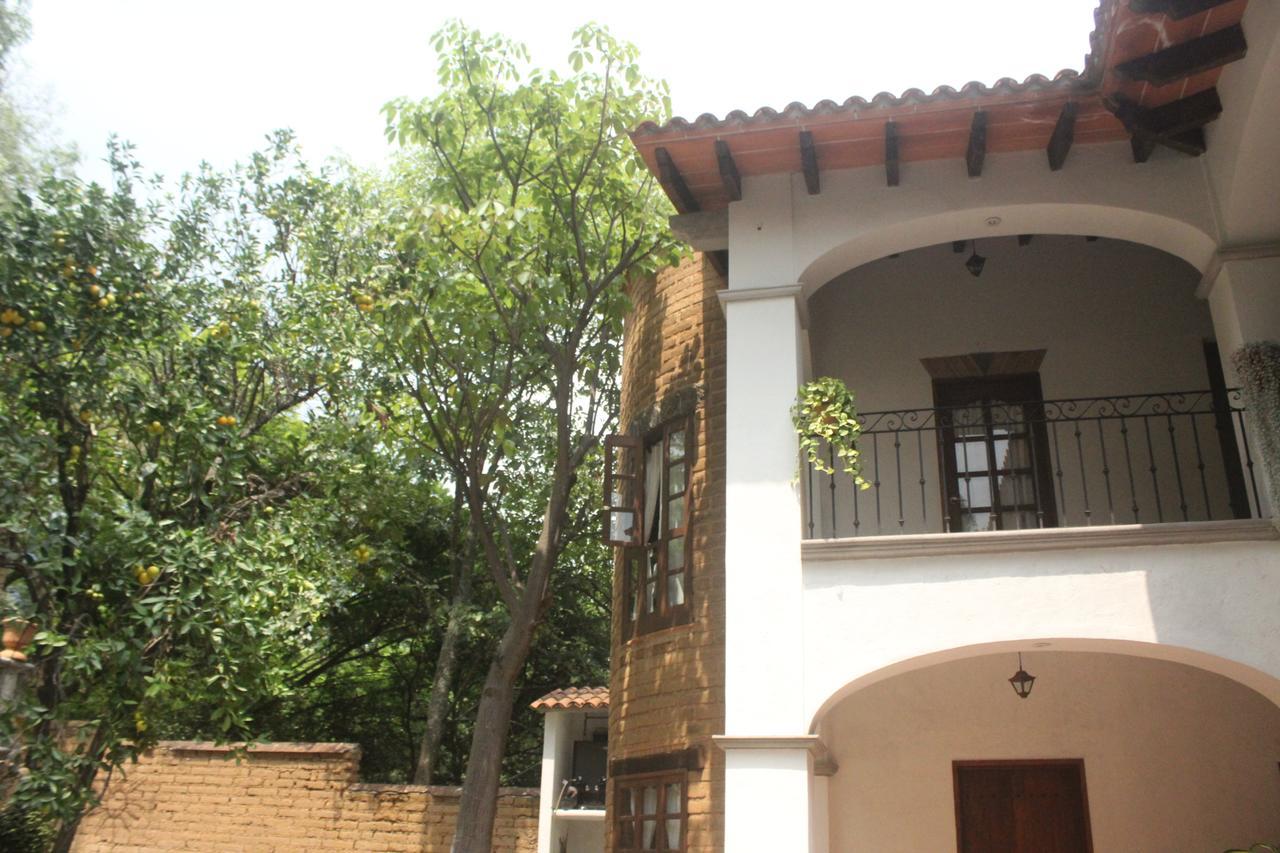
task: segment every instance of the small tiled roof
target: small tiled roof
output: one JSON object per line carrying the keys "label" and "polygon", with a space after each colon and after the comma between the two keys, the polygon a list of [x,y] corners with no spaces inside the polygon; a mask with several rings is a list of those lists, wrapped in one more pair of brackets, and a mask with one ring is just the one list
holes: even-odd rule
{"label": "small tiled roof", "polygon": [[531,704],[531,708],[542,711],[564,709],[600,709],[609,707],[609,692],[607,687],[570,687],[552,691]]}

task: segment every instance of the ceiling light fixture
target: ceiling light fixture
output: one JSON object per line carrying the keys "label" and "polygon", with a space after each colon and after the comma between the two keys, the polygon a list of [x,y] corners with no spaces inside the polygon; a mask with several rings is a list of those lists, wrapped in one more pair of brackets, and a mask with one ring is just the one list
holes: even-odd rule
{"label": "ceiling light fixture", "polygon": [[966,269],[975,277],[979,277],[982,273],[987,259],[976,252],[976,241],[973,241],[973,251],[971,255],[965,262]]}
{"label": "ceiling light fixture", "polygon": [[1019,697],[1023,699],[1028,698],[1030,694],[1036,678],[1024,670],[1020,651],[1018,657],[1018,670],[1013,676],[1008,679],[1011,685]]}

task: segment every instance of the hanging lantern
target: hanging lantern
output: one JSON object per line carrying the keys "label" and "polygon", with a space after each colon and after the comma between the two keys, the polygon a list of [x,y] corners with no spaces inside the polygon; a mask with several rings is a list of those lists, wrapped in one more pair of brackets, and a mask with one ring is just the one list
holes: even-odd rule
{"label": "hanging lantern", "polygon": [[1019,667],[1017,672],[1013,676],[1008,679],[1011,685],[1019,697],[1023,699],[1028,698],[1036,679],[1023,668],[1021,653],[1019,653]]}

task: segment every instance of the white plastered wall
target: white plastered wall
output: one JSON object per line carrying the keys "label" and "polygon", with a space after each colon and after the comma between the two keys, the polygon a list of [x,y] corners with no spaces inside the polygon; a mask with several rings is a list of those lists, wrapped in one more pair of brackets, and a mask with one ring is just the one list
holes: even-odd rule
{"label": "white plastered wall", "polygon": [[1257,693],[1224,677],[1180,664],[1112,654],[1032,651],[1024,656],[1026,668],[1038,678],[1028,700],[1018,700],[1006,680],[1018,666],[1015,654],[987,655],[935,666],[883,681],[849,696],[827,715],[821,731],[841,769],[829,780],[831,851],[954,850],[956,831],[952,765],[953,760],[1083,758],[1095,851],[1216,851],[1280,837],[1280,708]]}
{"label": "white plastered wall", "polygon": [[815,721],[843,695],[872,681],[931,661],[965,657],[984,646],[1011,650],[1039,640],[1063,650],[1094,648],[1097,642],[1126,643],[1130,654],[1202,664],[1280,701],[1280,622],[1275,619],[1275,592],[1280,586],[1280,544],[1274,541],[1073,549],[1024,553],[1008,551],[949,556],[806,560],[803,658],[806,707]]}

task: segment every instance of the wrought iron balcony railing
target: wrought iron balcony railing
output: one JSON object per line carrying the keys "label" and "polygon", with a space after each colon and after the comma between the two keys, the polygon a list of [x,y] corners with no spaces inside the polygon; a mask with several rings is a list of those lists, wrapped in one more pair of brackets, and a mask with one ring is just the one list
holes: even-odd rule
{"label": "wrought iron balcony railing", "polygon": [[1240,392],[1198,391],[1025,402],[984,402],[966,406],[863,413],[859,451],[866,490],[855,489],[853,478],[839,470],[839,460],[830,457],[835,476],[808,468],[804,481],[807,538],[820,538],[1247,518],[1257,514],[1258,487]]}

